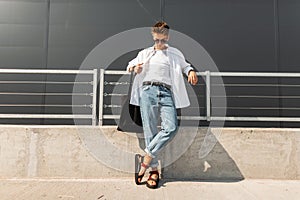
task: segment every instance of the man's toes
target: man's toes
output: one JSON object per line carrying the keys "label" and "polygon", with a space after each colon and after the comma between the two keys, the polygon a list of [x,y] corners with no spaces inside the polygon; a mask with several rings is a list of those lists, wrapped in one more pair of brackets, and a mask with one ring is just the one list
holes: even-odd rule
{"label": "man's toes", "polygon": [[155,185],[156,184],[155,181],[151,180],[150,180],[147,182],[151,185]]}

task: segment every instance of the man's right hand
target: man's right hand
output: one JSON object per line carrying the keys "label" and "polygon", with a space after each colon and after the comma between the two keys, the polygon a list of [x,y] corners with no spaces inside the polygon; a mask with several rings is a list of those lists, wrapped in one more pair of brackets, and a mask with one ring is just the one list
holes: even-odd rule
{"label": "man's right hand", "polygon": [[142,72],[143,66],[142,68],[143,63],[142,63],[135,65],[135,66],[130,68],[129,70],[130,72],[134,70],[134,72],[138,74]]}

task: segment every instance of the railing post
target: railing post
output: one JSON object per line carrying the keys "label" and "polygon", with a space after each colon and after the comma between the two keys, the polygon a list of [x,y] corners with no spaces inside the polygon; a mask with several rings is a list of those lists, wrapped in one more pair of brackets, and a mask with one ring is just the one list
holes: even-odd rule
{"label": "railing post", "polygon": [[93,93],[92,108],[92,125],[95,126],[96,126],[97,121],[96,120],[96,115],[97,109],[96,111],[97,97],[97,69],[94,69],[93,72]]}
{"label": "railing post", "polygon": [[210,75],[210,71],[205,71],[206,79],[206,113],[207,121],[210,121],[211,119],[211,90]]}
{"label": "railing post", "polygon": [[101,126],[103,125],[103,102],[104,86],[104,74],[105,70],[104,69],[100,69],[99,82],[99,121],[98,125]]}

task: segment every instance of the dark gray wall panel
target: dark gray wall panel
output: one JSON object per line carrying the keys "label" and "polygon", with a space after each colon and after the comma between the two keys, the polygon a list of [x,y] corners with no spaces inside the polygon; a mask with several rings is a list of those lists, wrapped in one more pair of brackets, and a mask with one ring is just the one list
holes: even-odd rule
{"label": "dark gray wall panel", "polygon": [[[300,41],[299,37],[300,33],[300,26],[299,22],[300,16],[300,2],[296,0],[279,0],[279,33],[280,57],[279,59],[280,63],[280,67],[279,71],[284,72],[300,72],[300,58],[299,54],[300,50]],[[281,104],[282,108],[284,108],[281,112],[283,116],[299,117],[300,115],[299,105],[300,95],[300,78],[283,78],[279,81],[283,84],[293,85],[293,87],[281,87],[281,95],[288,97],[281,100]],[[282,127],[294,127],[296,123],[282,123]]]}
{"label": "dark gray wall panel", "polygon": [[43,68],[44,49],[45,21],[45,13],[46,6],[45,1],[16,1],[13,0],[9,1],[0,1],[0,68]]}
{"label": "dark gray wall panel", "polygon": [[[117,0],[113,1],[107,0],[92,1],[90,0],[84,1],[74,0],[76,1],[56,0],[51,1],[49,47],[49,59],[48,64],[49,68],[63,66],[66,68],[79,68],[80,65],[89,52],[97,45],[109,37],[126,30],[139,27],[150,26],[155,22],[151,17],[140,5],[137,0]],[[141,1],[144,5],[143,5],[154,17],[159,18],[160,10],[159,8],[160,4],[159,0],[147,1],[147,3]]]}
{"label": "dark gray wall panel", "polygon": [[[22,68],[29,69],[39,68],[37,69],[45,68],[45,40],[47,40],[45,33],[47,24],[46,21],[47,12],[46,11],[47,5],[45,0],[22,0],[14,0],[6,1],[0,0],[0,68],[11,68],[18,69]],[[1,93],[0,98],[0,104],[35,104],[35,107],[22,107],[18,106],[12,107],[8,107],[0,106],[1,113],[12,113],[35,114],[39,114],[42,112],[42,108],[43,100],[42,96],[9,95]],[[44,84],[10,84],[0,83],[0,92],[10,92],[14,93],[27,92],[39,93],[44,92],[45,88]],[[17,81],[24,80],[29,81],[33,80],[40,81],[44,81],[46,76],[42,75],[0,74],[1,81]],[[38,124],[42,121],[38,119],[34,120],[30,119],[29,120],[21,119],[23,120],[0,119],[0,123],[29,123]]]}
{"label": "dark gray wall panel", "polygon": [[255,0],[251,1],[245,0],[212,0],[208,1],[202,0],[188,0],[184,1],[176,0],[166,0],[165,6],[166,18],[171,27],[188,35],[200,43],[210,54],[218,66],[220,71],[272,71],[276,70],[275,66],[274,37],[273,0]]}
{"label": "dark gray wall panel", "polygon": [[279,0],[279,27],[280,33],[279,31],[280,39],[280,71],[287,72],[300,72],[300,58],[299,54],[300,50],[300,41],[299,37],[300,33],[300,25],[299,21],[300,17],[300,1],[296,0]]}

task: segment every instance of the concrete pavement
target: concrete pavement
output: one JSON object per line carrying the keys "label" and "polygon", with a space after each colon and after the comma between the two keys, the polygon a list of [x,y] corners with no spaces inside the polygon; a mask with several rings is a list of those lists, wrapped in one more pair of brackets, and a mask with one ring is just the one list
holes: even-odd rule
{"label": "concrete pavement", "polygon": [[247,179],[240,181],[225,182],[203,181],[189,181],[167,180],[162,180],[158,189],[154,190],[149,189],[144,185],[137,186],[132,179],[126,178],[119,179],[0,179],[0,200],[57,200],[97,200],[134,199],[144,200],[151,199],[167,200],[180,199],[197,200],[201,199],[216,200],[222,199],[235,200],[272,200],[283,199],[296,200],[300,199],[300,181],[292,180],[269,180]]}

